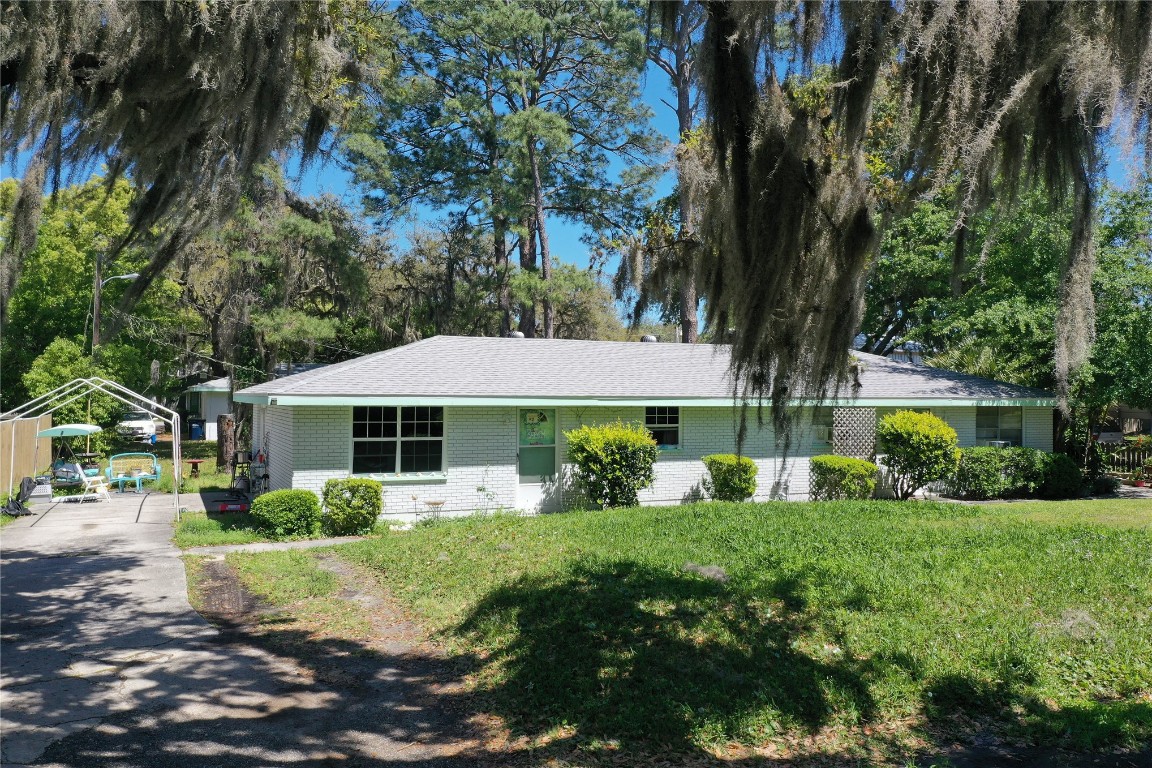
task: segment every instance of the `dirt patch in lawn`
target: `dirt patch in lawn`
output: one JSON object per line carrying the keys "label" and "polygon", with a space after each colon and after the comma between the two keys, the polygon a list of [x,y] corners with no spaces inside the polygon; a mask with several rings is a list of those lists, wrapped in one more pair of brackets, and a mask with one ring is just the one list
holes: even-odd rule
{"label": "dirt patch in lawn", "polygon": [[299,683],[338,693],[342,700],[354,704],[346,709],[351,717],[361,712],[369,721],[362,726],[380,732],[424,733],[433,737],[413,746],[405,756],[435,765],[500,765],[503,756],[489,753],[490,719],[477,715],[461,680],[467,672],[465,659],[449,659],[366,575],[333,555],[317,555],[319,566],[341,577],[342,588],[334,599],[351,604],[372,629],[353,638],[344,637],[337,626],[327,626],[328,615],[318,616],[299,606],[272,606],[246,589],[237,572],[224,558],[201,558],[191,570],[193,606],[220,631],[225,642],[256,647],[275,655],[279,661],[296,665]]}

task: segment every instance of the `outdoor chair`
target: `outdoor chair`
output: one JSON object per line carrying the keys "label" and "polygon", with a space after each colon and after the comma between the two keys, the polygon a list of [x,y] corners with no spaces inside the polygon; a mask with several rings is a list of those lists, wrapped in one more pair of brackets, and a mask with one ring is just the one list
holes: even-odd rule
{"label": "outdoor chair", "polygon": [[74,499],[78,502],[82,502],[89,499],[100,500],[111,500],[109,488],[103,477],[97,476],[90,477],[85,475],[79,464],[71,465],[82,480],[81,485],[81,493],[76,496],[69,497],[65,500]]}
{"label": "outdoor chair", "polygon": [[142,489],[142,482],[146,480],[160,480],[161,468],[157,457],[151,453],[133,452],[114,455],[109,460],[109,465],[105,472],[108,483],[116,483],[119,491],[123,492],[125,485],[131,483],[135,485],[135,490],[138,494]]}

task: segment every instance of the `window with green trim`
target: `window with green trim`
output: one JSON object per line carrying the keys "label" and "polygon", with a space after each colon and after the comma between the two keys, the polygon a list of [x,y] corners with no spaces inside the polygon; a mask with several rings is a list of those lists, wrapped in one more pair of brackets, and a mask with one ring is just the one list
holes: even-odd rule
{"label": "window with green trim", "polygon": [[444,470],[444,419],[442,407],[413,407],[362,406],[353,408],[353,430],[352,474],[394,474],[440,472]]}

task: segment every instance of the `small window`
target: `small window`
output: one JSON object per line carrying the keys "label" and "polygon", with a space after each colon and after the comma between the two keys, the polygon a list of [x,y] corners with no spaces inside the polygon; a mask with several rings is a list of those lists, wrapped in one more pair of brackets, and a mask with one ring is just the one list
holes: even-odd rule
{"label": "small window", "polygon": [[1014,446],[1021,446],[1023,442],[1023,418],[1022,409],[1018,407],[976,407],[976,438],[978,445],[990,441],[1005,441]]}
{"label": "small window", "polygon": [[812,435],[813,447],[818,450],[831,449],[833,442],[833,432],[834,420],[833,409],[829,407],[819,407],[813,409],[812,418]]}
{"label": "small window", "polygon": [[645,425],[651,432],[658,446],[664,448],[680,448],[680,440],[679,407],[664,407],[647,407],[645,414]]}

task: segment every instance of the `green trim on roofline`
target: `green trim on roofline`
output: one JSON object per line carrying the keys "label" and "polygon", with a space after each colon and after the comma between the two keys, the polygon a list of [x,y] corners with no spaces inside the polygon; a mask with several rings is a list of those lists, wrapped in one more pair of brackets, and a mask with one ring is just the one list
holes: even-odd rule
{"label": "green trim on roofline", "polygon": [[[246,394],[236,393],[234,401],[259,405],[298,406],[310,407],[331,406],[438,406],[461,407],[544,407],[567,406],[592,407],[620,407],[654,405],[688,407],[731,407],[734,401],[729,398],[664,398],[642,397],[632,398],[512,397],[326,396]],[[1004,398],[992,399],[970,398],[945,398],[871,399],[861,398],[829,400],[821,405],[841,407],[907,407],[911,408],[997,406],[1056,407],[1056,398]],[[795,404],[802,406],[818,404],[810,400],[802,400]]]}

